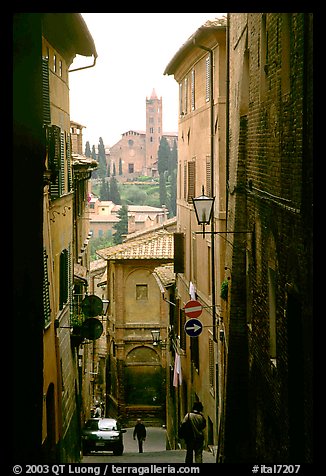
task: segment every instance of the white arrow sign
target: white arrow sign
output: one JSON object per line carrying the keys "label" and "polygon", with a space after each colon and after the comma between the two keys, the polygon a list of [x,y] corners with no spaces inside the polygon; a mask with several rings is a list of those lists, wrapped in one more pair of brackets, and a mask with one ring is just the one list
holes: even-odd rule
{"label": "white arrow sign", "polygon": [[189,319],[185,324],[184,329],[185,327],[185,332],[191,337],[195,337],[199,335],[202,331],[202,323],[198,319],[192,318],[194,319]]}

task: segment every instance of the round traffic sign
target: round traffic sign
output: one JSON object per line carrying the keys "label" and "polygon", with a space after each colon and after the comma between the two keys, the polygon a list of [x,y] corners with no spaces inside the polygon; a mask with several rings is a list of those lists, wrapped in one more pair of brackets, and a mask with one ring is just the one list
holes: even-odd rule
{"label": "round traffic sign", "polygon": [[187,302],[184,308],[185,314],[188,318],[196,318],[200,316],[202,312],[202,307],[201,303],[196,300],[191,300]]}
{"label": "round traffic sign", "polygon": [[190,319],[185,323],[184,328],[186,333],[191,337],[196,337],[200,334],[201,334],[203,326],[202,325],[201,321],[198,320],[198,319],[192,318],[194,319]]}

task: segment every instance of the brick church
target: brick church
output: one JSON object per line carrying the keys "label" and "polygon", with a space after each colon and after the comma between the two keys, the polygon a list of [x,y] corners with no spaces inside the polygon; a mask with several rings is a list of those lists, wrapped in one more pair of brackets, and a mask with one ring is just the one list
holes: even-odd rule
{"label": "brick church", "polygon": [[157,165],[160,140],[164,136],[172,149],[174,142],[178,140],[178,133],[176,132],[163,134],[162,117],[162,97],[158,98],[154,88],[150,98],[146,98],[146,131],[130,130],[123,133],[121,139],[114,145],[110,149],[108,160],[110,163],[111,174],[115,165],[117,179],[121,173],[124,178],[134,179],[139,176],[145,176],[154,177],[158,176]]}

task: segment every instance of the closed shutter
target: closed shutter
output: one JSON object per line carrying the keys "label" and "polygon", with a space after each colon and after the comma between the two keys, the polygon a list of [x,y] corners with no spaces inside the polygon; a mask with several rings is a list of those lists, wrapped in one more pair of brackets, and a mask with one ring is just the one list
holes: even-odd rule
{"label": "closed shutter", "polygon": [[48,277],[48,266],[47,262],[48,256],[46,250],[47,249],[43,249],[43,301],[44,323],[44,327],[47,327],[51,320],[50,298],[49,287],[50,285]]}
{"label": "closed shutter", "polygon": [[211,159],[209,155],[207,155],[206,158],[206,195],[210,197],[212,196],[211,185]]}
{"label": "closed shutter", "polygon": [[59,301],[59,306],[60,310],[62,309],[64,305],[68,300],[68,282],[69,270],[68,251],[69,250],[65,249],[61,252],[60,257],[60,278]]}
{"label": "closed shutter", "polygon": [[206,59],[206,101],[207,103],[210,99],[210,86],[211,88],[210,81],[210,57],[209,55]]}
{"label": "closed shutter", "polygon": [[68,132],[67,134],[66,139],[66,153],[67,159],[68,177],[68,181],[67,185],[68,187],[68,192],[72,191],[73,186],[72,185],[72,175],[71,156],[71,136]]}
{"label": "closed shutter", "polygon": [[65,192],[65,179],[66,175],[65,170],[65,134],[64,132],[60,132],[60,183],[60,196],[62,196]]}
{"label": "closed shutter", "polygon": [[195,161],[190,161],[192,162],[188,162],[188,194],[187,199],[188,203],[192,203],[192,198],[195,198]]}
{"label": "closed shutter", "polygon": [[43,124],[51,124],[50,103],[50,95],[49,80],[49,76],[48,59],[46,58],[42,58],[42,104],[43,120]]}
{"label": "closed shutter", "polygon": [[191,109],[192,111],[195,110],[195,72],[194,68],[191,72]]}
{"label": "closed shutter", "polygon": [[51,182],[50,187],[50,191],[51,199],[57,198],[61,196],[61,171],[60,173],[61,165],[61,146],[60,127],[53,125],[49,132],[50,141],[49,156],[49,167],[53,173],[54,178]]}

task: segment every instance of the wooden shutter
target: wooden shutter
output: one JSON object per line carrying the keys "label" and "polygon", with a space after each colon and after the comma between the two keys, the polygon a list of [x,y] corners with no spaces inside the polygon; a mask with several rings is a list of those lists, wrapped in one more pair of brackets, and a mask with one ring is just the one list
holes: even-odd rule
{"label": "wooden shutter", "polygon": [[68,300],[68,274],[69,270],[68,265],[68,251],[69,250],[65,249],[61,252],[60,257],[60,279],[59,300],[59,308],[62,309],[64,305]]}
{"label": "wooden shutter", "polygon": [[67,162],[68,174],[67,179],[68,192],[72,191],[73,186],[72,183],[72,174],[71,155],[71,136],[68,132],[67,134],[66,141],[66,150]]}
{"label": "wooden shutter", "polygon": [[48,277],[48,268],[47,261],[48,257],[45,247],[43,250],[43,301],[44,323],[44,327],[47,327],[51,320],[50,298],[49,287],[50,285]]}
{"label": "wooden shutter", "polygon": [[210,81],[210,57],[209,55],[206,59],[206,101],[207,103],[210,99],[210,86],[211,88]]}
{"label": "wooden shutter", "polygon": [[207,196],[211,197],[212,196],[211,185],[211,159],[209,155],[207,155],[206,158],[206,188],[205,192]]}
{"label": "wooden shutter", "polygon": [[60,132],[60,179],[59,183],[60,191],[60,196],[62,196],[65,192],[65,179],[66,175],[65,170],[65,134],[64,132]]}
{"label": "wooden shutter", "polygon": [[192,111],[195,110],[195,72],[194,68],[191,72],[191,109]]}
{"label": "wooden shutter", "polygon": [[192,198],[196,197],[195,196],[195,161],[188,162],[188,168],[187,166],[188,172],[188,192],[187,201],[190,203],[192,203]]}
{"label": "wooden shutter", "polygon": [[50,94],[49,81],[49,77],[48,58],[42,58],[42,104],[43,120],[43,124],[50,124],[51,122],[50,105]]}
{"label": "wooden shutter", "polygon": [[61,146],[60,127],[53,125],[49,132],[50,145],[49,150],[49,168],[51,169],[53,176],[51,180],[50,189],[51,200],[57,198],[61,196],[61,171],[60,173],[61,165]]}

